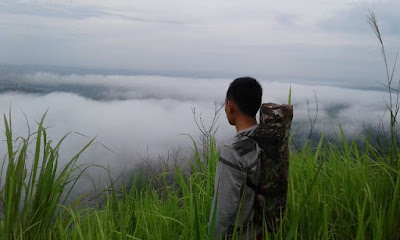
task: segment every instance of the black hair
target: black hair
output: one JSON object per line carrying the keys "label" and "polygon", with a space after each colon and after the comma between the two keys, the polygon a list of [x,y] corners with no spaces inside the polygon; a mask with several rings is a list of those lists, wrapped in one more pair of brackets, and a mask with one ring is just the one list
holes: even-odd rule
{"label": "black hair", "polygon": [[258,81],[251,77],[241,77],[234,80],[230,85],[227,91],[226,98],[228,100],[232,100],[237,106],[240,111],[246,115],[251,117],[255,117],[257,112],[260,107],[262,99],[262,88]]}

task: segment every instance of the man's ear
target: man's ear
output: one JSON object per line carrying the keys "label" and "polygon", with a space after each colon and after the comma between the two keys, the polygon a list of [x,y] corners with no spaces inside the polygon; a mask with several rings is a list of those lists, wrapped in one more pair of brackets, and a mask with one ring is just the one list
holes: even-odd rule
{"label": "man's ear", "polygon": [[227,110],[230,114],[234,113],[236,108],[236,104],[231,100],[227,100],[226,106],[227,104]]}

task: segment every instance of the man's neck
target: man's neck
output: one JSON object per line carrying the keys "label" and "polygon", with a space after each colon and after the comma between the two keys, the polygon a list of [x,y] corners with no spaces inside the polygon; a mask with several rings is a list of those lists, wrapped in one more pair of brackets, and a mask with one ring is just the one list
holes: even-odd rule
{"label": "man's neck", "polygon": [[256,123],[257,125],[257,122],[255,118],[244,118],[238,121],[237,122],[235,126],[236,127],[236,131],[238,132],[245,129],[249,128],[255,125]]}

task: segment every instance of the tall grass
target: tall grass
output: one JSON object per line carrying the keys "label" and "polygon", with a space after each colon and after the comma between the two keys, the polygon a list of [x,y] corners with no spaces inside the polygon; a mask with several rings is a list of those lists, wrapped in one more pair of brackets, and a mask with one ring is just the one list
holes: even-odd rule
{"label": "tall grass", "polygon": [[[42,118],[35,133],[29,134],[26,138],[20,137],[14,139],[12,130],[11,113],[8,120],[4,114],[4,125],[7,149],[7,155],[3,162],[0,174],[0,181],[4,175],[4,166],[6,166],[5,177],[4,182],[0,182],[0,194],[2,209],[0,217],[0,239],[45,239],[47,229],[54,224],[55,217],[59,211],[58,205],[61,201],[64,193],[66,193],[65,199],[67,198],[70,191],[65,191],[68,184],[73,187],[77,179],[71,179],[70,177],[78,168],[74,165],[80,155],[91,143],[90,142],[59,170],[58,163],[60,146],[67,136],[66,134],[59,142],[54,145],[47,138],[46,130],[43,126],[43,122],[46,114]],[[33,158],[30,158],[29,147],[33,142],[35,144],[34,148]],[[31,160],[31,166],[27,166],[28,160]],[[35,140],[31,141],[34,136]]]}
{"label": "tall grass", "polygon": [[[53,147],[48,140],[42,119],[35,134],[35,151],[30,171],[26,167],[28,156],[27,149],[31,139],[18,138],[19,143],[16,147],[12,137],[11,122],[5,118],[4,123],[8,149],[5,181],[1,183],[1,199],[3,207],[0,219],[0,239],[170,239],[208,239],[207,228],[213,191],[214,172],[218,159],[218,152],[214,139],[211,139],[206,159],[201,159],[201,155],[196,147],[191,169],[189,173],[177,165],[172,172],[164,172],[153,180],[164,182],[161,188],[155,188],[151,183],[140,187],[136,182],[141,178],[133,176],[131,187],[106,192],[103,203],[89,207],[83,205],[79,207],[63,204],[61,200],[62,193],[75,169],[74,164],[81,153],[80,151],[64,168],[57,168],[58,150],[63,139]],[[354,142],[347,142],[343,131],[340,145],[321,140],[317,149],[306,143],[299,153],[290,155],[289,189],[287,210],[280,228],[276,234],[267,234],[264,239],[400,239],[400,233],[400,175],[399,166],[390,164],[390,155],[382,155],[366,141],[363,148],[359,148]],[[171,177],[175,178],[174,184],[166,183]],[[89,144],[81,150],[88,148]]]}
{"label": "tall grass", "polygon": [[[384,142],[383,147],[381,143],[380,146],[383,151],[389,151],[391,155],[391,162],[395,164],[398,162],[399,155],[397,154],[398,152],[400,142],[399,141],[399,135],[400,128],[398,120],[398,114],[400,110],[400,78],[397,82],[397,87],[395,81],[398,59],[399,51],[397,51],[396,56],[393,62],[393,66],[390,68],[385,46],[381,33],[378,22],[375,13],[371,11],[367,19],[368,24],[371,26],[377,38],[384,65],[385,71],[385,77],[386,83],[379,83],[387,89],[389,96],[389,102],[385,101],[386,106],[386,110],[390,113],[390,125],[389,133],[387,134],[384,129],[382,129],[383,133],[382,137]],[[389,135],[389,139],[388,140],[387,135]]]}

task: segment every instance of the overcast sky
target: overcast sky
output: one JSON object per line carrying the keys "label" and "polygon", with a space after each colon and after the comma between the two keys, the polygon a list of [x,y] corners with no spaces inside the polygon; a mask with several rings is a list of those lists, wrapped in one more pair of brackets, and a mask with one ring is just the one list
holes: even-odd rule
{"label": "overcast sky", "polygon": [[366,20],[368,9],[374,10],[378,17],[389,53],[393,53],[400,45],[399,37],[400,33],[400,0],[335,0],[279,1],[257,0],[240,1],[236,0],[172,0],[164,1],[146,0],[142,1],[126,0],[105,1],[101,0],[0,0],[0,64],[36,64],[121,69],[145,70],[155,72],[177,72],[216,75],[246,75],[261,76],[271,80],[322,83],[333,85],[349,85],[376,86],[376,81],[381,80],[384,75],[376,39]]}

